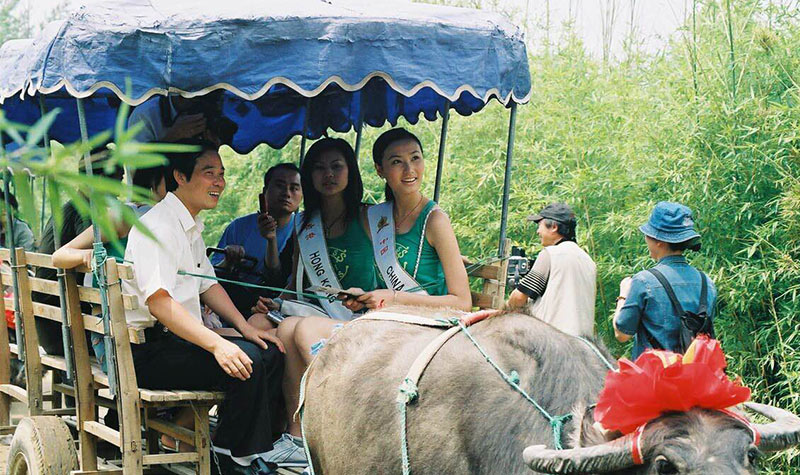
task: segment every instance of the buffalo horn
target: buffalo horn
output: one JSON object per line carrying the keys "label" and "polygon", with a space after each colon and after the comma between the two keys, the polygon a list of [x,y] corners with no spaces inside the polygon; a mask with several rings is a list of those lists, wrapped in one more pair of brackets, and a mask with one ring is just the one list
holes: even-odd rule
{"label": "buffalo horn", "polygon": [[794,446],[800,445],[800,418],[785,410],[773,406],[750,402],[744,404],[748,409],[772,420],[773,422],[765,424],[752,424],[760,434],[761,438],[760,449],[766,451],[779,451]]}
{"label": "buffalo horn", "polygon": [[523,458],[530,468],[535,471],[553,474],[574,474],[592,472],[606,472],[620,470],[633,466],[634,462],[632,454],[633,440],[634,435],[630,434],[599,445],[563,450],[551,450],[542,445],[528,446],[523,453]]}

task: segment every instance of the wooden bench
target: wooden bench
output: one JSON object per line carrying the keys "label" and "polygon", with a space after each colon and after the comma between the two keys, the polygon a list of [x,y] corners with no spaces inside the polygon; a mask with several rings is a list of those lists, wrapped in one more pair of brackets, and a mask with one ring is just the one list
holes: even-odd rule
{"label": "wooden bench", "polygon": [[[51,256],[16,249],[17,294],[19,298],[19,311],[24,331],[27,390],[8,384],[8,357],[19,349],[16,345],[0,346],[0,426],[8,423],[2,418],[9,404],[8,397],[22,398],[29,408],[29,415],[53,415],[74,414],[77,418],[80,470],[75,474],[106,473],[141,474],[144,466],[189,462],[196,464],[196,473],[210,474],[210,457],[209,409],[223,400],[225,393],[208,391],[152,390],[138,388],[130,345],[145,343],[144,331],[128,328],[124,311],[135,309],[138,302],[134,296],[122,294],[120,278],[132,279],[132,267],[109,259],[105,264],[108,286],[109,322],[116,358],[107,364],[114,364],[116,379],[116,398],[109,395],[110,381],[92,354],[85,335],[87,331],[104,335],[103,316],[82,313],[82,304],[100,305],[101,299],[99,289],[78,285],[76,272],[91,273],[91,269],[79,268],[64,272],[63,283],[29,277],[25,268],[26,263],[41,267],[53,268]],[[69,323],[73,385],[54,381],[54,392],[75,396],[77,409],[45,410],[41,408],[41,381],[44,370],[67,371],[66,357],[40,354],[27,349],[39,347],[34,318],[42,318],[62,322],[62,307],[66,309]],[[195,430],[186,429],[156,415],[157,409],[165,407],[187,407],[193,409]],[[119,448],[122,458],[121,466],[112,470],[98,468],[97,444],[100,439]],[[200,449],[193,452],[159,454],[158,439],[162,433]],[[61,296],[61,284],[65,301],[59,307],[33,302],[32,291]],[[108,427],[99,417],[99,406],[115,410],[119,413],[119,429]],[[0,248],[0,259],[9,261],[9,250]],[[2,283],[9,285],[12,280],[10,275],[2,275]],[[0,328],[0,340],[7,342],[8,338]],[[13,306],[13,298],[1,302]]]}

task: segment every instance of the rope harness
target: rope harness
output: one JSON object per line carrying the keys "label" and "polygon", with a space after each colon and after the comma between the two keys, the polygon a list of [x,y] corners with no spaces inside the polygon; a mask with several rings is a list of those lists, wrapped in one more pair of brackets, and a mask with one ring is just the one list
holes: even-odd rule
{"label": "rope harness", "polygon": [[[432,319],[411,315],[387,312],[379,312],[365,315],[355,321],[388,321],[439,328],[445,330],[427,345],[414,361],[399,386],[396,401],[401,430],[401,462],[403,475],[411,475],[411,468],[408,444],[407,410],[409,405],[415,402],[419,397],[419,381],[428,365],[445,343],[458,333],[463,333],[473,345],[508,385],[536,408],[549,422],[553,435],[554,449],[563,450],[562,439],[564,424],[572,419],[572,414],[552,415],[521,387],[519,374],[514,369],[507,373],[499,366],[474,337],[468,329],[472,325],[497,314],[499,310],[483,310],[467,314],[459,318],[439,319]],[[294,415],[300,417],[301,430],[305,433],[303,422],[303,410],[307,377],[316,359],[316,356],[309,365],[301,380],[298,410]],[[592,342],[585,338],[575,336],[592,350],[610,370],[616,371],[613,365]],[[310,450],[304,436],[304,447],[309,464],[308,468],[310,475],[315,474]]]}

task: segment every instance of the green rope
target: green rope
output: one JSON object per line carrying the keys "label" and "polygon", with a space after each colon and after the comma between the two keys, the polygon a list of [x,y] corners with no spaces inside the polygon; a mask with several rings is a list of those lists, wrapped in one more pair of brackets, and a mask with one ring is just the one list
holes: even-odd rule
{"label": "green rope", "polygon": [[461,330],[479,351],[487,362],[499,373],[508,384],[518,392],[536,408],[550,423],[554,439],[554,448],[557,450],[563,450],[561,439],[564,424],[571,419],[572,415],[568,414],[557,416],[553,416],[541,406],[519,386],[518,381],[519,376],[513,370],[511,375],[505,373],[491,358],[474,338],[463,323],[459,320],[458,324]]}
{"label": "green rope", "polygon": [[405,378],[403,382],[398,389],[397,403],[400,415],[401,431],[401,444],[402,470],[404,475],[410,475],[410,460],[408,447],[407,426],[407,407],[411,402],[415,401],[418,396],[418,388],[411,379]]}
{"label": "green rope", "polygon": [[612,364],[600,351],[597,346],[587,339],[580,336],[575,337],[580,340],[586,344],[601,360],[607,366],[609,370],[614,371],[618,371]]}
{"label": "green rope", "polygon": [[296,293],[307,298],[321,299],[326,299],[326,297],[314,294],[292,291],[282,288],[261,285],[227,279],[214,276],[193,273],[182,271],[178,271],[178,275],[190,276],[234,284],[245,287],[269,290],[276,292],[287,292]]}

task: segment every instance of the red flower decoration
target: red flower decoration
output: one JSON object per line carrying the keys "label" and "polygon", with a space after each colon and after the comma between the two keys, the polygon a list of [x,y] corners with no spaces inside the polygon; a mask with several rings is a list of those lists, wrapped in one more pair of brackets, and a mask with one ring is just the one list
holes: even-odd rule
{"label": "red flower decoration", "polygon": [[718,341],[701,334],[693,342],[684,355],[658,350],[648,350],[638,357],[635,363],[623,358],[619,360],[619,372],[609,372],[604,387],[599,396],[593,417],[607,430],[618,430],[625,434],[632,432],[638,427],[668,411],[687,411],[696,407],[711,409],[724,409],[746,401],[750,398],[750,389],[730,380],[725,373],[725,358]]}

